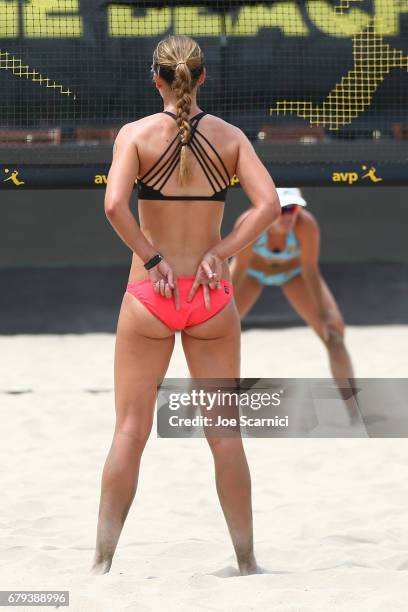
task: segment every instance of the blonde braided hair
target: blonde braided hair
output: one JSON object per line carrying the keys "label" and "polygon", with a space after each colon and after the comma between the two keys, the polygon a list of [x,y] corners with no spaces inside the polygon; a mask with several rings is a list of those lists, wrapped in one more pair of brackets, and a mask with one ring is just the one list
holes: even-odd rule
{"label": "blonde braided hair", "polygon": [[153,65],[164,69],[159,74],[173,89],[176,99],[176,120],[182,145],[181,149],[178,179],[179,185],[185,185],[190,175],[188,161],[190,152],[188,145],[191,134],[191,125],[189,119],[191,107],[191,93],[202,71],[204,63],[204,56],[197,42],[185,35],[171,35],[159,42],[153,54]]}

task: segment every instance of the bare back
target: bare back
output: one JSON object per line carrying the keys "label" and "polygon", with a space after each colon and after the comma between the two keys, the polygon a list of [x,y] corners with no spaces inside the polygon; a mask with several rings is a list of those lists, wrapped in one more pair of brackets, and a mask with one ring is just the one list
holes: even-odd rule
{"label": "bare back", "polygon": [[[138,207],[141,230],[148,240],[163,254],[177,275],[194,275],[203,254],[220,240],[220,231],[224,208],[224,203],[219,201],[181,200],[146,200],[139,198]],[[138,149],[139,165],[138,179],[143,176],[156,164],[160,157],[178,133],[177,126],[173,118],[163,113],[157,113],[130,124],[129,137],[133,139]],[[221,158],[230,179],[236,173],[239,148],[239,129],[215,116],[206,114],[201,120],[199,126],[200,133],[208,140]],[[177,181],[177,165],[161,190],[163,195],[177,196],[212,195],[214,190],[201,162],[189,150],[189,165],[190,177],[187,186],[180,186]],[[135,281],[147,276],[139,257],[134,253],[129,279]],[[203,139],[200,145],[210,167],[220,166],[220,162],[211,147]],[[228,266],[225,262],[225,274],[228,279],[229,273]]]}
{"label": "bare back", "polygon": [[[115,229],[134,254],[128,282],[135,282],[147,277],[142,263],[152,256],[151,247],[160,252],[177,276],[194,276],[204,255],[223,244],[224,250],[222,272],[229,280],[228,253],[235,254],[252,241],[281,212],[274,183],[268,171],[257,155],[252,144],[241,129],[203,111],[190,117],[192,129],[188,143],[181,144],[174,113],[164,111],[122,126],[115,140],[112,163],[109,171],[105,199],[105,211]],[[235,174],[250,202],[254,214],[248,214],[248,222],[221,239],[220,231],[227,189]],[[178,185],[179,153],[181,146],[187,149],[189,175],[187,185]],[[137,178],[138,178],[140,230],[129,208],[129,202]],[[215,174],[217,166],[224,170],[219,189],[209,179],[211,167]],[[155,177],[156,171],[162,172],[162,159],[164,165],[170,164],[164,181]],[[200,135],[195,141],[192,135],[198,118]],[[170,148],[175,143],[174,160]],[[162,155],[168,155],[171,159],[164,159]]]}

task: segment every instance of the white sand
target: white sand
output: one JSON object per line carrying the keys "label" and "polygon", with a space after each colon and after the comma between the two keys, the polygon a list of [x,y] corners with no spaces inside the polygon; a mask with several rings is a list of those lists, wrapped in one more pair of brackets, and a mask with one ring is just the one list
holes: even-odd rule
{"label": "white sand", "polygon": [[[259,563],[271,573],[247,577],[234,577],[235,560],[216,494],[210,453],[204,439],[178,440],[158,439],[153,432],[144,454],[138,492],[124,528],[110,574],[95,577],[87,573],[93,556],[101,470],[110,445],[114,422],[112,372],[114,336],[104,334],[0,337],[0,391],[32,390],[24,394],[0,394],[1,437],[0,556],[0,589],[70,589],[71,604],[67,610],[78,612],[146,611],[151,610],[193,612],[197,610],[302,612],[307,611],[394,612],[406,610],[408,598],[408,538],[407,507],[408,445],[406,439],[246,439],[245,444],[252,475],[256,550]],[[324,349],[307,328],[285,330],[243,332],[242,377],[323,377],[329,375]],[[408,328],[401,326],[348,328],[347,339],[358,377],[408,377]],[[180,377],[188,374],[178,342],[167,376]]]}

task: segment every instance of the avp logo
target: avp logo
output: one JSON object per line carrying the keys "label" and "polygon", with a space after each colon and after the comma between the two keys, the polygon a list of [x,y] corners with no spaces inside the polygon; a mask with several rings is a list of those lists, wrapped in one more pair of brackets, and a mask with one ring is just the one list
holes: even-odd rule
{"label": "avp logo", "polygon": [[351,185],[359,180],[368,179],[374,183],[380,182],[384,179],[376,175],[377,169],[372,165],[369,170],[367,165],[363,165],[361,169],[368,172],[360,176],[357,172],[334,172],[332,175],[332,182],[345,183]]}
{"label": "avp logo", "polygon": [[[376,176],[376,168],[372,166],[371,167],[367,173],[360,177],[363,179],[368,178],[374,183],[379,182],[383,180],[381,177]],[[365,165],[361,167],[363,170],[367,170],[367,166]]]}
{"label": "avp logo", "polygon": [[[107,175],[105,174],[97,174],[95,175],[94,176],[94,184],[99,185],[107,185],[108,180],[107,179]],[[135,179],[134,183],[137,184],[137,179]]]}
{"label": "avp logo", "polygon": [[[3,182],[11,181],[18,187],[25,184],[25,181],[21,180],[18,179],[19,170],[14,169],[14,170],[7,179],[3,179]],[[5,168],[4,171],[7,174],[11,171],[7,168]]]}

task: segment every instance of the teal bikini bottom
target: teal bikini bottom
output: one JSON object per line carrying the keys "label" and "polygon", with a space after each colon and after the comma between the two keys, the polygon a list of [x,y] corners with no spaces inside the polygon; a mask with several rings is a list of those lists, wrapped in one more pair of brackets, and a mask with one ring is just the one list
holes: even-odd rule
{"label": "teal bikini bottom", "polygon": [[267,275],[263,272],[250,268],[247,270],[247,274],[252,277],[258,280],[262,285],[273,286],[280,286],[295,277],[299,275],[302,271],[302,267],[298,267],[286,272],[280,273],[272,275]]}

